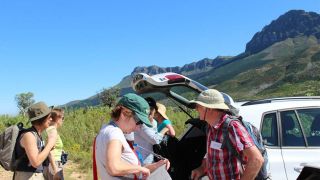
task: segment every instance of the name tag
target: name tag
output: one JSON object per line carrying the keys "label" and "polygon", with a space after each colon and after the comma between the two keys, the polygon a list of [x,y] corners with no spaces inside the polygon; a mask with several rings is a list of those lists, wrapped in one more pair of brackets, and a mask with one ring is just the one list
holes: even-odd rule
{"label": "name tag", "polygon": [[210,148],[215,149],[219,149],[217,150],[221,149],[222,144],[218,142],[212,141],[211,140]]}

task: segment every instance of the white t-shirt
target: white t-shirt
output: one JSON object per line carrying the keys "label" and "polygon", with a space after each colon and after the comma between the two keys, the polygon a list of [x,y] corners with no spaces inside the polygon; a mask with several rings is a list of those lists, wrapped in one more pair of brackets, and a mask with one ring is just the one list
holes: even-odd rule
{"label": "white t-shirt", "polygon": [[[113,125],[109,124],[105,125],[103,125],[96,139],[96,144],[95,148],[96,152],[96,161],[98,173],[99,177],[104,180],[104,179],[117,180],[121,179],[121,177],[117,177],[111,176],[108,173],[106,169],[106,149],[108,145],[108,143],[112,140],[118,140],[122,143],[123,149],[121,156],[121,159],[129,163],[134,165],[138,165],[138,159],[134,152],[132,150],[127,142],[121,129]],[[130,176],[125,176],[133,179],[133,175],[128,175]]]}
{"label": "white t-shirt", "polygon": [[153,159],[154,157],[152,153],[150,152],[153,152],[153,146],[154,144],[158,144],[162,141],[163,137],[163,135],[159,133],[155,130],[152,128],[148,127],[144,124],[143,124],[140,129],[134,132],[134,142],[138,145],[136,150],[142,155],[143,166],[144,165],[153,163]]}

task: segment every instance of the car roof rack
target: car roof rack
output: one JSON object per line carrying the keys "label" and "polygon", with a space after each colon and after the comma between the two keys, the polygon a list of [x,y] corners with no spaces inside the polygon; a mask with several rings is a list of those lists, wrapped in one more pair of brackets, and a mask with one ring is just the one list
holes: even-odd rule
{"label": "car roof rack", "polygon": [[254,105],[261,104],[271,103],[274,102],[279,101],[296,100],[320,100],[320,96],[301,96],[297,97],[286,97],[272,98],[268,99],[254,100],[249,101],[241,105],[242,106]]}

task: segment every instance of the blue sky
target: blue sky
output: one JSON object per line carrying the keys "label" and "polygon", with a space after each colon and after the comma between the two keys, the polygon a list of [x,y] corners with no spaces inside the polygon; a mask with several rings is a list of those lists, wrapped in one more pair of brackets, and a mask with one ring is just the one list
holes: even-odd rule
{"label": "blue sky", "polygon": [[244,51],[246,43],[251,39],[254,34],[275,19],[289,10],[298,9],[320,13],[320,0],[270,0],[266,1],[202,0],[198,1],[184,0],[105,0],[98,1],[66,0],[45,1],[41,0],[1,0],[0,5],[0,84],[0,114],[16,114],[18,110],[14,98],[16,94],[24,92],[33,92],[35,101],[44,101],[49,105],[61,105],[73,100],[85,99],[95,94],[103,88],[108,88],[120,82],[123,77],[130,74],[135,66],[145,66],[156,65],[164,67],[173,66],[179,66],[206,58],[213,58],[219,55],[236,55]]}

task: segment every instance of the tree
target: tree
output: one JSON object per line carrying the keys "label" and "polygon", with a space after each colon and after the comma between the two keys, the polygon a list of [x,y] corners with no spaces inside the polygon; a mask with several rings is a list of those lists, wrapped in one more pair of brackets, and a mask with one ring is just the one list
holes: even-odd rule
{"label": "tree", "polygon": [[115,105],[117,99],[120,95],[120,88],[113,87],[108,89],[103,88],[99,94],[98,94],[100,101],[104,106],[108,106],[109,108]]}
{"label": "tree", "polygon": [[17,107],[19,108],[20,112],[24,117],[26,113],[28,107],[34,103],[35,103],[35,100],[33,99],[34,95],[32,92],[28,92],[26,93],[22,93],[18,94],[15,96],[15,100],[17,103]]}

